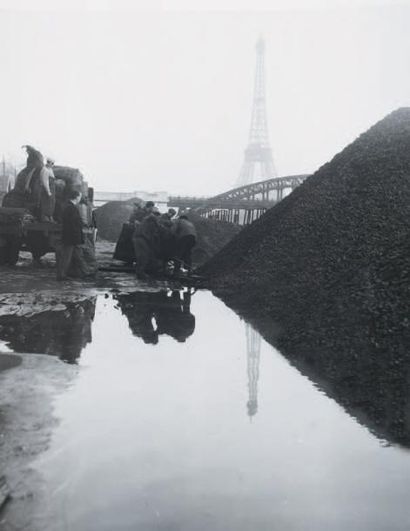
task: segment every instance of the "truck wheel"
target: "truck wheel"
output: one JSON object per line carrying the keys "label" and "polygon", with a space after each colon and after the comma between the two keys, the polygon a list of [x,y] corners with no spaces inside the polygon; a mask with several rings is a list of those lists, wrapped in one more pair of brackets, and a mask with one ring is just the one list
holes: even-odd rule
{"label": "truck wheel", "polygon": [[32,250],[32,256],[33,262],[37,263],[37,264],[41,263],[41,257],[44,255],[41,252]]}
{"label": "truck wheel", "polygon": [[9,241],[9,244],[7,248],[7,254],[6,261],[8,265],[15,266],[17,263],[19,259],[19,253],[21,245],[21,241],[19,239],[15,240]]}
{"label": "truck wheel", "polygon": [[15,266],[17,263],[19,259],[19,249],[10,249],[9,252],[7,259],[7,264],[13,266]]}

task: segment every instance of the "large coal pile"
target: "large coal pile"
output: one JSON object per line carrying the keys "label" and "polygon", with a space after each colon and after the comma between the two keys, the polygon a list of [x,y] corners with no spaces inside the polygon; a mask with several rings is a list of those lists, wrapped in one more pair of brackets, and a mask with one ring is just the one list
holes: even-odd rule
{"label": "large coal pile", "polygon": [[[240,227],[231,223],[204,218],[193,212],[189,212],[188,217],[194,223],[197,230],[198,238],[197,244],[193,251],[193,260],[195,264],[199,264],[203,263],[211,257],[231,240],[236,235],[241,231]],[[114,242],[118,240],[123,225],[128,219],[133,210],[134,199],[123,202],[119,201],[109,202],[96,210],[96,217],[99,236],[103,239]]]}
{"label": "large coal pile", "polygon": [[251,319],[266,338],[277,346],[303,372],[307,374],[373,431],[389,440],[410,446],[410,419],[408,413],[410,398],[407,385],[410,361],[410,108],[404,108],[394,112],[378,123],[320,169],[294,192],[239,235],[203,268],[218,294],[241,314]]}
{"label": "large coal pile", "polygon": [[272,298],[272,290],[286,293],[295,286],[303,290],[303,297],[297,299],[306,300],[306,295],[314,297],[335,283],[349,279],[371,263],[396,241],[408,233],[410,224],[410,108],[398,110],[374,126],[309,178],[291,194],[250,226],[245,229],[226,247],[204,266],[203,271],[214,280],[216,286],[236,286],[249,287],[249,297],[258,303],[263,302],[268,308]]}

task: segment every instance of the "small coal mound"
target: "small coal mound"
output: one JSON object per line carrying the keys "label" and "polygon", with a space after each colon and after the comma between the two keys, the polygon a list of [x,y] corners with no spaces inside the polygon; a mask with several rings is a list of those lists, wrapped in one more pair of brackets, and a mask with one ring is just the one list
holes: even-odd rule
{"label": "small coal mound", "polygon": [[232,240],[237,235],[241,232],[242,228],[238,225],[228,222],[205,218],[196,213],[191,211],[187,215],[189,219],[196,227],[198,237],[196,246],[194,248],[192,254],[194,264],[201,264],[207,261]]}
{"label": "small coal mound", "polygon": [[410,351],[410,108],[402,108],[388,115],[322,167],[291,194],[250,226],[246,228],[199,271],[207,275],[214,290],[229,305],[254,324],[264,337],[277,346],[286,357],[377,435],[393,442],[410,446],[410,422],[408,416],[408,380]]}
{"label": "small coal mound", "polygon": [[134,201],[140,201],[136,198],[125,201],[111,201],[96,209],[95,213],[99,237],[105,240],[113,242],[117,241],[121,232],[123,224],[127,222],[133,210]]}

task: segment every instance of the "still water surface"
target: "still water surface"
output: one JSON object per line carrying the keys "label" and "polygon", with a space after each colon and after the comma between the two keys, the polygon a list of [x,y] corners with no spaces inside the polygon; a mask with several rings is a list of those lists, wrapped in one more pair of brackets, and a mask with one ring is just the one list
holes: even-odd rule
{"label": "still water surface", "polygon": [[53,435],[50,447],[35,464],[44,479],[49,504],[39,509],[38,516],[45,531],[343,531],[402,531],[410,529],[410,454],[406,449],[385,445],[304,377],[242,320],[209,292],[198,292],[182,301],[179,294],[143,294],[96,298],[91,334],[76,357],[81,369],[72,386],[57,398],[55,413],[60,422]]}

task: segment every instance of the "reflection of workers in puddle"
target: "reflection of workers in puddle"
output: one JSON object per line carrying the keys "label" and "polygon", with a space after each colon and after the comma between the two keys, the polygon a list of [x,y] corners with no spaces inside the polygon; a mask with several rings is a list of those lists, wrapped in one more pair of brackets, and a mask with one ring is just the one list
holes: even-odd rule
{"label": "reflection of workers in puddle", "polygon": [[191,295],[191,291],[165,291],[161,292],[153,293],[142,292],[125,295],[117,295],[118,304],[123,314],[127,317],[131,331],[136,336],[142,338],[145,343],[152,344],[158,343],[159,335],[167,335],[173,338],[179,342],[184,342],[187,338],[193,334],[195,327],[195,318],[190,311]]}
{"label": "reflection of workers in puddle", "polygon": [[89,299],[76,303],[65,303],[66,309],[57,311],[45,311],[28,316],[7,315],[0,317],[0,339],[6,341],[8,346],[15,352],[24,353],[37,353],[55,355],[69,363],[75,363],[84,347],[92,341],[91,328],[95,312],[95,299]]}
{"label": "reflection of workers in puddle", "polygon": [[179,342],[185,342],[186,339],[193,334],[195,327],[195,316],[190,312],[191,296],[191,291],[184,291],[182,294],[182,300],[180,291],[174,291],[167,298],[168,303],[158,306],[156,313],[156,318],[159,334],[166,334],[172,337]]}
{"label": "reflection of workers in puddle", "polygon": [[122,312],[128,319],[129,326],[134,336],[140,337],[146,344],[158,344],[158,333],[156,325],[153,318],[153,312],[149,301],[135,301],[135,298],[128,295],[118,296],[118,302]]}

